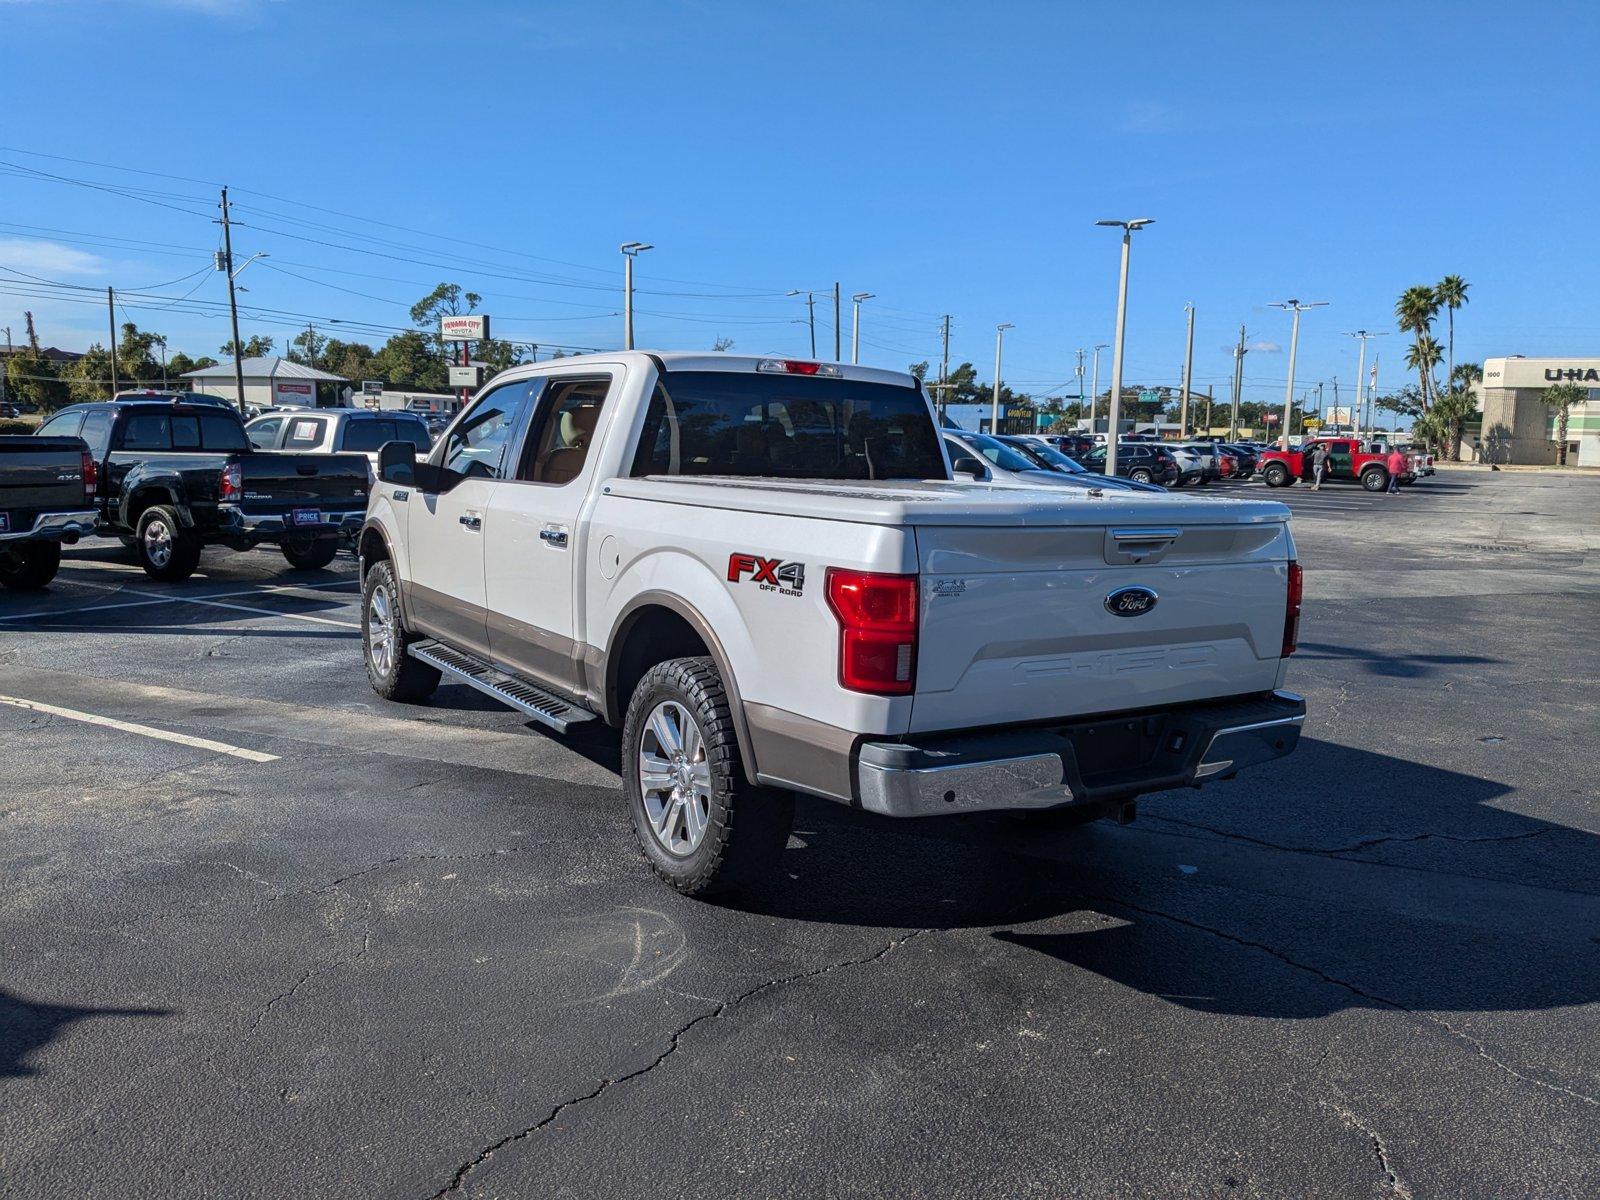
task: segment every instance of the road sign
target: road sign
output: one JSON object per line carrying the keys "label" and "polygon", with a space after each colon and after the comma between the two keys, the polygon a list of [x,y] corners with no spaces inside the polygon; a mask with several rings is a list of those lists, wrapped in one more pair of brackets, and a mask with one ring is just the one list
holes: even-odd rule
{"label": "road sign", "polygon": [[477,388],[482,385],[484,369],[481,365],[451,365],[449,369],[449,385],[453,388]]}
{"label": "road sign", "polygon": [[1347,426],[1353,424],[1353,408],[1345,406],[1329,406],[1326,411],[1326,420],[1328,424],[1336,426]]}
{"label": "road sign", "polygon": [[1279,423],[1280,417],[1274,413],[1270,413],[1265,415],[1263,419],[1266,424],[1271,425]]}
{"label": "road sign", "polygon": [[1139,402],[1148,404],[1160,402],[1161,397],[1159,392],[1152,389],[1146,389],[1140,391],[1138,395]]}
{"label": "road sign", "polygon": [[488,339],[490,335],[490,317],[486,314],[472,314],[468,315],[446,316],[440,317],[440,337],[446,341],[475,341]]}
{"label": "road sign", "polygon": [[380,396],[384,390],[384,385],[383,381],[375,380],[363,380],[361,386],[361,391],[364,396]]}

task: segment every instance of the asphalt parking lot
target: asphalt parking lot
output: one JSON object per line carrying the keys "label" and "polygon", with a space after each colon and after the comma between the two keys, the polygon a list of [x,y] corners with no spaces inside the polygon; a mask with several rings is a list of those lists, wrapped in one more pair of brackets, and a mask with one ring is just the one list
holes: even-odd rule
{"label": "asphalt parking lot", "polygon": [[290,574],[277,554],[209,551],[189,584],[154,585],[111,542],[74,548],[48,596],[0,595],[0,1193],[29,1197],[948,1196],[1595,1196],[1600,1190],[1600,707],[1600,479],[1444,471],[1393,499],[1343,485],[1269,493],[1291,504],[1309,600],[1291,682],[1312,709],[1298,754],[1228,784],[1146,798],[1137,824],[1045,833],[1005,820],[899,823],[803,801],[780,879],[729,907],[684,901],[655,881],[638,856],[619,793],[615,736],[593,728],[564,742],[453,685],[419,709],[380,702],[361,668],[355,564]]}

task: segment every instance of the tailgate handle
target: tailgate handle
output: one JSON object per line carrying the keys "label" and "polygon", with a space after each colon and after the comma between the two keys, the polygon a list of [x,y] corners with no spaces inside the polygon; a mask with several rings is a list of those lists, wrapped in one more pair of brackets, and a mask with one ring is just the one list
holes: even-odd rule
{"label": "tailgate handle", "polygon": [[1111,536],[1120,546],[1124,544],[1161,544],[1176,541],[1182,534],[1182,530],[1175,528],[1153,528],[1149,529],[1111,529]]}
{"label": "tailgate handle", "polygon": [[297,464],[296,470],[298,474],[302,476],[313,476],[317,474],[319,468],[314,464],[304,464]]}

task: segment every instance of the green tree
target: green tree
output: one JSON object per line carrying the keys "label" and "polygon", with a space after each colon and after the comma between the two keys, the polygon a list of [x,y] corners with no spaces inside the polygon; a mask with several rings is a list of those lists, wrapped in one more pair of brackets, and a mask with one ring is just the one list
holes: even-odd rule
{"label": "green tree", "polygon": [[1481,364],[1468,362],[1454,365],[1450,375],[1450,383],[1452,387],[1468,388],[1475,384],[1483,382],[1483,373]]}
{"label": "green tree", "polygon": [[1423,406],[1425,411],[1433,401],[1433,374],[1443,356],[1442,349],[1430,335],[1424,334],[1418,336],[1406,352],[1406,365],[1417,371],[1422,383]]}
{"label": "green tree", "polygon": [[473,343],[471,356],[474,362],[487,364],[489,377],[520,364],[524,359],[523,348],[508,341],[496,339],[483,339]]}
{"label": "green tree", "polygon": [[190,372],[218,365],[218,360],[209,356],[202,356],[198,359],[192,358],[185,352],[179,351],[171,356],[168,361],[168,369],[169,377],[176,379]]}
{"label": "green tree", "polygon": [[1434,297],[1436,306],[1445,308],[1447,314],[1448,328],[1448,354],[1446,379],[1453,382],[1455,369],[1453,339],[1453,313],[1468,302],[1466,294],[1470,286],[1461,276],[1452,274],[1444,277],[1434,288]]}
{"label": "green tree", "polygon": [[[1432,321],[1437,314],[1438,302],[1434,289],[1424,285],[1415,285],[1406,289],[1397,301],[1395,312],[1400,331],[1413,334],[1414,349],[1425,337],[1431,342]],[[1419,364],[1424,356],[1419,353],[1414,360],[1408,355],[1408,364],[1419,371],[1421,403],[1425,411],[1430,400],[1430,374]],[[1434,355],[1434,366],[1438,360]]]}
{"label": "green tree", "polygon": [[[273,337],[256,334],[251,336],[244,342],[242,358],[262,357],[271,356],[274,346]],[[230,338],[219,350],[220,354],[227,358],[235,358],[234,343]]]}
{"label": "green tree", "polygon": [[161,367],[156,355],[157,348],[165,346],[165,339],[158,334],[140,331],[132,322],[122,324],[120,331],[121,335],[118,348],[118,377],[121,385],[130,385],[134,383],[153,383],[161,378]]}
{"label": "green tree", "polygon": [[1453,388],[1436,399],[1428,415],[1437,421],[1440,437],[1445,453],[1450,461],[1460,461],[1461,445],[1465,423],[1478,413],[1476,393],[1469,388]]}
{"label": "green tree", "polygon": [[929,361],[924,361],[908,365],[908,372],[920,381],[926,381],[930,365]]}
{"label": "green tree", "polygon": [[104,344],[95,341],[81,358],[67,365],[61,373],[69,388],[71,401],[78,402],[105,400],[111,398],[111,354]]}
{"label": "green tree", "polygon": [[440,392],[448,390],[448,365],[436,348],[437,338],[431,338],[418,331],[406,331],[394,335],[373,357],[376,376],[399,388]]}
{"label": "green tree", "polygon": [[714,341],[712,348],[712,352],[726,352],[734,347],[734,339],[724,336],[718,336]]}
{"label": "green tree", "polygon": [[349,380],[358,387],[363,380],[384,378],[375,361],[375,352],[369,345],[330,338],[322,349],[320,360],[321,368]]}
{"label": "green tree", "polygon": [[26,346],[15,351],[6,364],[6,391],[10,401],[31,404],[46,412],[52,411],[66,403],[70,395],[68,386],[60,377],[54,363],[35,346]]}
{"label": "green tree", "polygon": [[1544,390],[1540,395],[1541,401],[1557,413],[1556,439],[1558,448],[1558,464],[1564,467],[1567,463],[1568,432],[1570,409],[1573,405],[1586,402],[1588,395],[1587,389],[1575,383],[1561,383]]}
{"label": "green tree", "polygon": [[325,350],[331,339],[316,332],[314,327],[310,326],[305,330],[299,332],[292,340],[287,356],[292,362],[317,368],[323,366]]}

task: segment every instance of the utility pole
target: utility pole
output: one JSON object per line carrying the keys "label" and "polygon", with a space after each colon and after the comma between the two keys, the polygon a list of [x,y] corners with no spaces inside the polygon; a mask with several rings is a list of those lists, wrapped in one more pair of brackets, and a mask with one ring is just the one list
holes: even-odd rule
{"label": "utility pole", "polygon": [[1086,352],[1084,348],[1079,348],[1076,352],[1076,359],[1075,376],[1077,383],[1077,399],[1081,403],[1084,398],[1084,390],[1083,386],[1084,376],[1084,357]]}
{"label": "utility pole", "polygon": [[1237,441],[1238,435],[1239,412],[1242,396],[1242,366],[1244,357],[1248,352],[1245,343],[1246,333],[1245,326],[1241,324],[1238,343],[1234,350],[1235,365],[1233,378],[1229,441]]}
{"label": "utility pole", "polygon": [[1380,355],[1375,354],[1373,363],[1370,372],[1368,388],[1368,402],[1367,407],[1369,423],[1376,420],[1375,404]]}
{"label": "utility pole", "polygon": [[1185,305],[1187,316],[1186,352],[1182,380],[1182,392],[1180,410],[1180,439],[1188,438],[1189,420],[1189,393],[1192,382],[1192,370],[1194,334],[1195,307],[1192,302]]}
{"label": "utility pole", "polygon": [[1209,437],[1212,426],[1213,385],[1208,385],[1207,391],[1206,412],[1206,426],[1207,434]]}
{"label": "utility pole", "polygon": [[228,193],[228,189],[224,186],[221,190],[221,221],[224,239],[224,268],[227,275],[236,387],[238,404],[242,415],[245,411],[245,400],[242,367],[242,346],[239,328],[235,284],[235,273],[231,243],[231,230]]}
{"label": "utility pole", "polygon": [[639,254],[654,248],[652,244],[636,242],[623,243],[619,248],[625,259],[624,349],[634,349],[633,297],[634,293],[633,272],[634,259]]}
{"label": "utility pole", "polygon": [[940,384],[937,408],[941,426],[946,415],[948,400],[949,347],[951,316],[947,313],[941,320],[942,334],[942,346]]}
{"label": "utility pole", "polygon": [[852,349],[851,364],[859,364],[859,338],[861,305],[863,301],[874,298],[874,293],[860,292],[852,295],[853,312]]}
{"label": "utility pole", "polygon": [[111,391],[113,399],[119,387],[114,292],[114,288],[107,286],[108,318],[110,334]]}
{"label": "utility pole", "polygon": [[816,359],[816,345],[814,307],[814,293],[810,291],[791,290],[786,294],[790,297],[805,295],[808,311],[808,323],[810,335],[811,358]]}
{"label": "utility pole", "polygon": [[1364,394],[1364,383],[1366,376],[1365,358],[1367,341],[1374,337],[1385,335],[1380,332],[1370,332],[1363,329],[1346,334],[1357,339],[1360,346],[1356,379],[1357,393],[1357,408],[1361,415],[1360,419],[1363,425],[1367,423],[1366,405]]}
{"label": "utility pole", "polygon": [[[0,371],[0,404],[8,401],[8,370]],[[7,369],[13,354],[11,327],[5,325],[4,330],[6,336],[7,354]]]}
{"label": "utility pole", "polygon": [[1094,421],[1098,398],[1098,376],[1100,351],[1107,348],[1107,344],[1098,344],[1093,347],[1092,384],[1089,411],[1090,425],[1089,432],[1092,439],[1094,432]]}
{"label": "utility pole", "polygon": [[1303,311],[1316,307],[1326,306],[1327,302],[1302,302],[1296,299],[1281,302],[1276,302],[1269,306],[1280,308],[1293,313],[1291,343],[1288,364],[1288,377],[1286,386],[1281,447],[1286,452],[1289,448],[1289,429],[1293,408],[1293,392],[1300,318]]}
{"label": "utility pole", "polygon": [[841,361],[841,317],[840,284],[837,280],[833,286],[834,330],[834,351],[833,358],[834,362]]}
{"label": "utility pole", "polygon": [[1129,268],[1132,233],[1153,222],[1153,218],[1141,218],[1129,220],[1108,220],[1095,222],[1101,226],[1123,228],[1116,323],[1114,335],[1111,388],[1108,403],[1108,428],[1105,473],[1108,478],[1115,476],[1120,417],[1121,391]]}
{"label": "utility pole", "polygon": [[1004,330],[1014,327],[1012,323],[1002,323],[997,325],[995,371],[992,395],[992,406],[990,436],[999,436],[1000,431],[1001,355]]}

